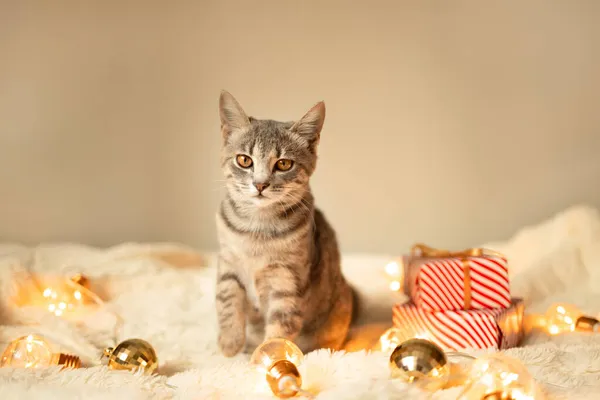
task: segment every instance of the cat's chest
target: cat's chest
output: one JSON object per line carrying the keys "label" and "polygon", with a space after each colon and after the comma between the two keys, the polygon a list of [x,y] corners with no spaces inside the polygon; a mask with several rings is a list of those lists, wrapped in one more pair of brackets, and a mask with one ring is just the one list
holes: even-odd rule
{"label": "cat's chest", "polygon": [[257,264],[268,264],[280,262],[285,259],[292,251],[296,252],[304,247],[308,248],[308,244],[306,240],[297,240],[297,238],[279,237],[266,238],[245,233],[238,233],[230,229],[222,228],[219,231],[219,235],[221,251],[233,254],[239,258],[247,259],[248,263]]}
{"label": "cat's chest", "polygon": [[262,282],[260,282],[261,272],[268,263],[268,261],[263,258],[251,258],[244,261],[241,267],[243,270],[244,279],[246,287],[246,294],[249,301],[253,306],[260,309],[260,303],[259,288]]}
{"label": "cat's chest", "polygon": [[240,256],[236,257],[236,265],[232,266],[236,271],[237,275],[241,278],[245,288],[247,298],[252,305],[259,309],[261,308],[260,291],[265,289],[265,284],[269,284],[263,280],[267,278],[263,272],[268,265],[272,264],[272,255],[265,255],[263,256]]}

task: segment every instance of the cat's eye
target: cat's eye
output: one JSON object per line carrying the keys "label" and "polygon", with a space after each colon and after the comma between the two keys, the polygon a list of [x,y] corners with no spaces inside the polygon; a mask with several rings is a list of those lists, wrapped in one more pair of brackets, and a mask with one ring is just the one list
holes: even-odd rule
{"label": "cat's eye", "polygon": [[253,165],[253,161],[252,160],[249,156],[241,154],[239,155],[237,155],[236,160],[239,166],[243,168],[248,168],[252,166]]}
{"label": "cat's eye", "polygon": [[281,159],[277,161],[275,165],[275,169],[281,171],[286,171],[290,170],[293,165],[293,161],[288,159]]}

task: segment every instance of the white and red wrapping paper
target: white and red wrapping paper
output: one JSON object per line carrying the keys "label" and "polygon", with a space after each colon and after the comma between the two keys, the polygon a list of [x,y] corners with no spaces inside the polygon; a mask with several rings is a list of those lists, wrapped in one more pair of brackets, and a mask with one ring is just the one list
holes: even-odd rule
{"label": "white and red wrapping paper", "polygon": [[412,302],[398,304],[393,307],[393,325],[400,330],[403,337],[418,337],[425,338],[434,342],[447,351],[455,351],[465,349],[504,349],[517,346],[523,337],[523,325],[524,304],[521,298],[513,298],[509,308],[503,309],[443,311],[436,311],[424,310]]}
{"label": "white and red wrapping paper", "polygon": [[[404,272],[404,291],[419,308],[430,311],[508,308],[511,304],[507,258],[497,253],[492,254],[481,251],[481,255],[473,251],[481,249],[470,249],[469,251],[453,253],[447,252],[445,256],[428,256],[427,251],[420,255],[412,254],[403,258]],[[433,254],[440,251],[423,246]],[[468,254],[471,250],[474,254]]]}

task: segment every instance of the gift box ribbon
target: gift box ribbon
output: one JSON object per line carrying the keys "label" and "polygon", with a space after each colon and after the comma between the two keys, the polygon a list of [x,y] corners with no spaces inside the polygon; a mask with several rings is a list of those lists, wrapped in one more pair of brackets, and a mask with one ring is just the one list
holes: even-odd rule
{"label": "gift box ribbon", "polygon": [[411,249],[411,257],[434,258],[460,258],[464,272],[464,304],[463,308],[468,311],[471,307],[471,269],[469,261],[469,257],[495,257],[506,258],[503,254],[495,251],[483,248],[472,248],[459,251],[452,251],[433,248],[424,244],[415,244]]}

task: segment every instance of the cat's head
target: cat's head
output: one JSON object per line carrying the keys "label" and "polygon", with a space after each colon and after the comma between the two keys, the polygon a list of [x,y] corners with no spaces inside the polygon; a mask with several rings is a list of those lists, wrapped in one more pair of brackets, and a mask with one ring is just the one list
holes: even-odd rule
{"label": "cat's head", "polygon": [[297,203],[305,192],[310,178],[316,166],[318,142],[325,117],[325,106],[322,101],[312,107],[302,118],[295,122],[279,122],[271,120],[260,120],[248,116],[237,101],[230,93],[223,91],[220,97],[220,116],[223,141],[222,150],[222,167],[230,195],[236,200],[260,207],[265,207],[277,203],[282,204]]}

